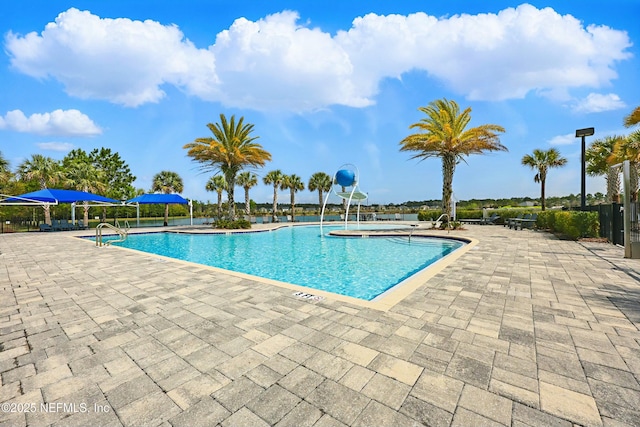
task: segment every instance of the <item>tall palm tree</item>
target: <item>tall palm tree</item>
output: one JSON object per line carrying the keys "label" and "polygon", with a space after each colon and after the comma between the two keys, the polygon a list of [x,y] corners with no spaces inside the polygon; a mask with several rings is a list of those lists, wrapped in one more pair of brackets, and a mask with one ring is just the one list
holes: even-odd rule
{"label": "tall palm tree", "polygon": [[586,171],[589,175],[594,176],[605,175],[607,186],[607,192],[606,199],[608,203],[617,202],[620,191],[620,180],[619,173],[610,167],[614,163],[610,163],[616,146],[624,137],[614,135],[595,140],[588,148],[585,152],[586,165]]}
{"label": "tall palm tree", "polygon": [[559,167],[563,166],[567,163],[567,159],[561,156],[558,150],[553,148],[546,150],[534,149],[532,156],[528,154],[523,157],[521,161],[523,165],[528,166],[538,172],[534,177],[534,181],[541,184],[541,209],[544,211],[546,207],[545,204],[545,186],[548,170],[550,168]]}
{"label": "tall palm tree", "polygon": [[493,124],[488,124],[466,129],[471,119],[471,108],[467,108],[461,112],[457,103],[452,100],[442,99],[431,102],[428,106],[418,108],[428,116],[411,125],[410,129],[418,129],[420,133],[409,135],[400,142],[400,151],[407,151],[418,152],[411,158],[422,160],[433,157],[440,157],[442,162],[443,184],[442,209],[444,213],[451,213],[452,183],[456,165],[461,161],[465,161],[466,156],[494,151],[509,151],[500,142],[498,134],[505,131],[503,127]]}
{"label": "tall palm tree", "polygon": [[216,192],[218,197],[217,202],[217,216],[219,220],[222,215],[222,194],[224,190],[225,192],[226,186],[226,181],[222,175],[215,175],[210,178],[207,183],[205,187],[207,191]]}
{"label": "tall palm tree", "polygon": [[[67,182],[68,185],[78,190],[86,192],[104,193],[108,186],[103,183],[104,173],[96,168],[90,162],[76,161],[71,161],[68,165],[65,171]],[[84,201],[83,208],[84,213],[83,217],[84,225],[88,225],[89,217],[88,213],[89,209],[88,201]]]}
{"label": "tall palm tree", "polygon": [[245,189],[245,214],[250,217],[250,203],[249,190],[253,187],[257,185],[258,181],[257,176],[253,173],[246,171],[239,174],[237,178],[237,185]]}
{"label": "tall palm tree", "polygon": [[329,175],[323,172],[315,172],[310,178],[308,183],[308,187],[309,191],[318,191],[319,199],[319,212],[322,208],[323,202],[323,193],[331,190],[331,184],[332,186],[331,178]]}
{"label": "tall palm tree", "polygon": [[634,109],[629,115],[624,118],[624,126],[627,127],[631,127],[640,123],[640,106]]}
{"label": "tall palm tree", "polygon": [[[60,163],[51,158],[38,154],[34,154],[31,159],[24,160],[18,167],[17,173],[22,181],[37,181],[40,189],[45,189],[64,180],[64,176],[61,168]],[[49,204],[44,204],[45,223],[51,225],[50,209]]]}
{"label": "tall palm tree", "polygon": [[220,123],[207,124],[214,137],[198,138],[193,142],[186,144],[183,148],[188,149],[188,155],[198,162],[202,163],[204,169],[209,170],[221,171],[225,178],[228,196],[229,212],[229,219],[235,219],[234,189],[236,185],[237,174],[243,169],[250,167],[263,167],[266,162],[271,160],[271,154],[262,148],[260,144],[254,142],[258,137],[251,136],[254,126],[253,124],[244,124],[243,116],[236,124],[234,115],[229,122],[224,114],[220,114]]}
{"label": "tall palm tree", "polygon": [[305,188],[304,184],[299,176],[294,174],[290,175],[286,175],[283,180],[281,186],[282,189],[290,189],[290,197],[291,211],[292,221],[295,222],[295,194],[297,191],[301,191]]}
{"label": "tall palm tree", "polygon": [[273,222],[277,222],[277,208],[278,196],[277,192],[280,187],[285,176],[279,169],[271,171],[264,176],[263,179],[264,184],[269,185],[273,185],[274,190],[273,197]]}
{"label": "tall palm tree", "polygon": [[[163,171],[153,176],[152,188],[152,192],[157,192],[166,194],[181,193],[184,187],[182,178],[175,172],[169,171]],[[167,202],[165,205],[164,222],[164,226],[168,226],[169,205]]]}

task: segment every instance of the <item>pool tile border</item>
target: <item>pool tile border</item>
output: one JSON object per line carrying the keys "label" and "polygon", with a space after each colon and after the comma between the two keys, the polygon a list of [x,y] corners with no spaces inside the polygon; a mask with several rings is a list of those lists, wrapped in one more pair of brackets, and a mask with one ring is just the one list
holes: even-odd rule
{"label": "pool tile border", "polygon": [[[118,246],[105,246],[105,247],[145,254],[162,259],[180,263],[191,266],[197,266],[213,272],[227,274],[237,277],[283,288],[289,289],[295,292],[301,292],[321,297],[325,299],[343,302],[361,307],[384,311],[388,311],[416,290],[426,282],[452,264],[479,243],[478,239],[455,236],[446,236],[428,233],[423,230],[416,234],[414,229],[414,237],[421,238],[434,238],[455,240],[464,242],[465,244],[429,266],[415,273],[373,299],[369,301],[313,288],[221,268],[137,250]],[[404,231],[373,233],[358,230],[354,230],[350,233],[338,233],[337,236],[348,238],[379,237],[396,237],[409,235]],[[268,229],[244,230],[239,232],[257,232],[274,231],[280,228],[297,225],[289,224],[283,224]],[[192,234],[227,234],[229,232],[206,229]],[[83,241],[94,243],[85,236],[68,236],[74,238],[81,237]],[[147,234],[154,231],[144,231],[140,230],[130,234]],[[180,234],[189,234],[189,230],[179,230]],[[157,231],[158,232],[177,232],[173,230]],[[308,226],[313,224],[303,224]]]}

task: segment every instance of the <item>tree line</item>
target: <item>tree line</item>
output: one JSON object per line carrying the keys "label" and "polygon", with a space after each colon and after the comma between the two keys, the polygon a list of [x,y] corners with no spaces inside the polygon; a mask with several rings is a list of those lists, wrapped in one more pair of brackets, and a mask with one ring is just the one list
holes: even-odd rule
{"label": "tree line", "polygon": [[[118,200],[127,200],[146,191],[132,187],[136,178],[119,154],[102,147],[88,153],[80,149],[71,150],[60,162],[36,153],[23,162],[12,172],[9,164],[0,152],[0,189],[3,193],[18,194],[56,186],[91,192]],[[454,100],[440,99],[418,109],[427,116],[408,127],[419,130],[400,141],[400,151],[413,152],[412,159],[441,158],[443,181],[441,207],[443,212],[451,212],[452,184],[456,165],[471,155],[494,151],[508,151],[498,136],[506,130],[497,124],[485,124],[468,128],[471,118],[471,108],[461,109]],[[183,146],[192,160],[200,164],[202,170],[213,174],[206,184],[206,190],[217,193],[218,217],[222,216],[222,193],[227,192],[227,218],[233,220],[237,218],[235,202],[235,187],[244,188],[246,216],[251,214],[249,190],[258,184],[258,176],[250,170],[264,167],[272,155],[255,141],[260,137],[253,135],[254,125],[220,113],[220,122],[206,124],[213,136],[198,138]],[[618,174],[611,166],[626,160],[632,161],[634,198],[637,194],[640,159],[640,129],[626,136],[613,136],[595,140],[587,150],[587,172],[592,175],[604,175],[607,181],[607,201],[617,201],[620,184]],[[546,150],[537,149],[522,158],[522,164],[537,171],[533,179],[541,184],[541,206],[546,207],[545,187],[549,168],[564,166],[567,161],[556,148]],[[265,185],[273,186],[272,212],[275,221],[278,201],[278,190],[289,190],[291,213],[295,216],[295,195],[306,188],[301,176],[284,174],[281,170],[271,170],[261,179]],[[184,190],[182,178],[173,171],[162,171],[154,176],[151,192],[180,193]],[[332,178],[324,172],[315,172],[306,184],[309,191],[318,191],[318,205],[322,206],[324,194],[332,189]],[[624,118],[624,126],[633,127],[640,123],[640,106]],[[45,208],[45,221],[50,223],[49,213]],[[84,217],[87,222],[88,207],[85,203]],[[168,217],[168,204],[165,208],[165,225]]]}

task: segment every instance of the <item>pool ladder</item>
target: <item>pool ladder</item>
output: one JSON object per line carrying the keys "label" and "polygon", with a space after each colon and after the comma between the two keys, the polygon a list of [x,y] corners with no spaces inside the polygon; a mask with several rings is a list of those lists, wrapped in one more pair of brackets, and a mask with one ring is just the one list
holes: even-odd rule
{"label": "pool ladder", "polygon": [[128,235],[130,228],[128,221],[125,221],[125,225],[124,228],[120,227],[119,222],[116,220],[114,225],[107,223],[100,223],[96,228],[96,246],[103,247],[103,234],[102,232],[105,227],[114,231],[119,234],[119,238],[115,240],[110,240],[104,243],[104,245],[109,245],[115,242],[121,242],[125,241]]}

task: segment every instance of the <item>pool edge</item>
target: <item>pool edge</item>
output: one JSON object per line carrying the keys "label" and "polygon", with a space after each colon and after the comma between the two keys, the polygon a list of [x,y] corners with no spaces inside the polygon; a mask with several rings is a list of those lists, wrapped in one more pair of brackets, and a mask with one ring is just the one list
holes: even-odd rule
{"label": "pool edge", "polygon": [[[100,249],[113,248],[158,258],[168,261],[180,263],[191,266],[196,266],[208,270],[261,283],[276,286],[294,291],[303,291],[308,294],[320,296],[326,299],[343,302],[362,307],[383,311],[388,311],[435,276],[478,244],[479,240],[470,237],[454,236],[445,236],[434,234],[420,233],[419,237],[426,237],[448,239],[462,241],[466,243],[462,246],[435,263],[421,270],[369,301],[304,286],[220,268],[151,253],[114,245],[101,246]],[[67,236],[92,244],[95,248],[94,242],[87,239],[77,238],[82,236]]]}

